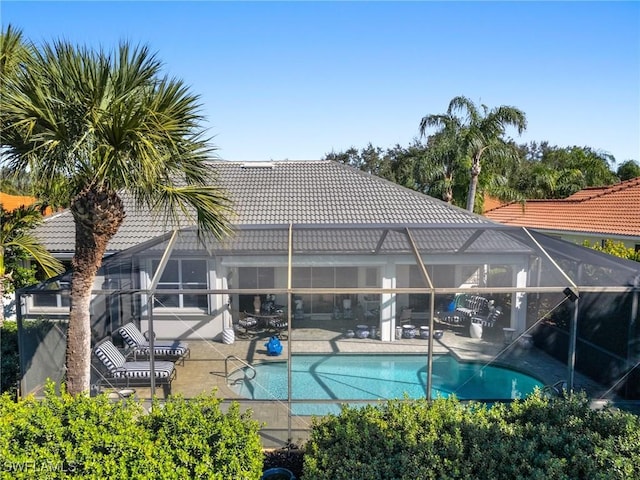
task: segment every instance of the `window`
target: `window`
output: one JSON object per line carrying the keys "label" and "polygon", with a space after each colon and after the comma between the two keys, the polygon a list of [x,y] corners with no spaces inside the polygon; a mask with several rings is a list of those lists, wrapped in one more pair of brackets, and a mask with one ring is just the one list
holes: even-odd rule
{"label": "window", "polygon": [[[239,288],[244,289],[272,289],[275,285],[275,269],[272,267],[239,267],[238,272],[239,278],[238,283]],[[239,295],[239,311],[254,312],[254,295]],[[267,298],[261,294],[261,301],[264,302]]]}
{"label": "window", "polygon": [[[31,298],[30,308],[50,310],[58,308],[68,310],[70,306],[70,281],[67,280],[63,281],[58,281],[48,284],[48,289],[60,291],[56,294],[50,293],[51,294],[41,293],[43,294],[34,293]],[[71,269],[71,260],[63,260],[62,263],[66,272]]]}
{"label": "window", "polygon": [[[429,310],[429,294],[408,294],[409,307],[415,311],[425,312]],[[414,288],[428,288],[422,272],[422,269],[415,265],[411,265],[409,271],[409,287]]]}
{"label": "window", "polygon": [[377,287],[378,285],[378,269],[375,267],[367,267],[365,273],[365,286],[368,287]]}
{"label": "window", "polygon": [[[354,288],[358,286],[358,267],[294,267],[292,282],[294,288]],[[324,314],[329,314],[333,313],[335,308],[343,308],[344,295],[320,294],[300,295],[303,302],[305,313]]]}
{"label": "window", "polygon": [[[182,294],[171,293],[163,294],[161,290],[187,290],[199,289],[206,290],[208,287],[207,276],[208,272],[208,268],[206,259],[176,259],[168,261],[159,281],[156,292],[154,306],[161,308],[173,308],[196,309],[204,311],[208,311],[208,296],[205,294],[186,293]],[[152,260],[152,272],[155,273],[159,265],[160,260]]]}
{"label": "window", "polygon": [[69,298],[70,289],[70,285],[62,285],[57,282],[51,284],[51,290],[65,289],[60,293],[41,294],[35,293],[32,296],[32,308],[61,308],[68,309],[70,305],[70,296]]}

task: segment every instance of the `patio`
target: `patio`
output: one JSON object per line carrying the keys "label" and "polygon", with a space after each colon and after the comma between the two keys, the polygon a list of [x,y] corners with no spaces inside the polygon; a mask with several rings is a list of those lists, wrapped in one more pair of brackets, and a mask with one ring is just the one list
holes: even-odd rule
{"label": "patio", "polygon": [[[215,390],[217,396],[224,399],[225,403],[234,400],[240,402],[242,409],[251,409],[252,417],[263,424],[261,434],[265,448],[282,447],[289,441],[300,443],[307,440],[311,425],[311,416],[289,415],[290,409],[286,400],[265,401],[242,398],[228,385],[227,375],[247,364],[253,365],[265,362],[287,360],[291,346],[291,353],[348,354],[362,353],[383,354],[425,354],[425,362],[428,349],[428,340],[419,338],[395,340],[387,343],[376,339],[345,338],[345,332],[352,327],[351,323],[342,321],[320,326],[303,326],[292,329],[292,341],[282,341],[283,350],[280,356],[269,356],[264,345],[270,335],[266,332],[249,339],[237,339],[231,344],[202,340],[189,341],[191,356],[181,365],[177,365],[178,375],[172,386],[172,394],[178,394],[188,398]],[[440,340],[434,340],[434,354],[451,354],[460,360],[510,367],[533,376],[550,385],[566,378],[567,367],[537,348],[526,348],[517,340],[508,345],[497,336],[491,340],[471,338],[459,331],[448,329]],[[599,399],[605,392],[605,388],[576,372],[574,389],[586,391],[590,398]],[[148,400],[152,394],[148,388],[136,388],[136,397],[142,400]],[[162,389],[157,389],[157,395],[162,396]]]}

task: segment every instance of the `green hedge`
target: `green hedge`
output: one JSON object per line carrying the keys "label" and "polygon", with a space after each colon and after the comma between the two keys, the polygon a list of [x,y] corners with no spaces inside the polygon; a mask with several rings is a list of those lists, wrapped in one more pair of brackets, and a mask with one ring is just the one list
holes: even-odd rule
{"label": "green hedge", "polygon": [[577,395],[562,399],[548,399],[538,392],[524,400],[488,407],[479,403],[462,404],[454,398],[434,400],[396,401],[362,408],[344,407],[340,414],[315,420],[305,453],[303,480],[395,479],[400,480],[431,479],[545,479],[640,479],[640,422],[638,416],[610,409],[592,410],[585,396]]}
{"label": "green hedge", "polygon": [[251,420],[248,413],[240,413],[238,404],[232,404],[226,413],[221,412],[221,400],[212,395],[186,400],[178,396],[170,397],[165,404],[154,404],[149,414],[145,414],[140,405],[133,400],[112,402],[104,396],[90,398],[86,396],[55,395],[53,386],[49,385],[45,399],[41,401],[30,398],[16,402],[8,395],[0,396],[0,479],[25,479],[39,478],[56,479],[221,479],[254,480],[260,477],[262,470],[262,453],[257,422]]}

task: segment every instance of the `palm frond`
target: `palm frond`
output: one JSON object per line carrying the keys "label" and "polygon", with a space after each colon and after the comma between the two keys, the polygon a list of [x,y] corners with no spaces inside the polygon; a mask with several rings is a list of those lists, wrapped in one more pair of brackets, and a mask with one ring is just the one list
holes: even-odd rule
{"label": "palm frond", "polygon": [[39,241],[38,239],[28,234],[19,234],[4,245],[6,249],[14,248],[26,253],[29,258],[39,265],[47,277],[51,277],[64,271],[64,267],[61,262],[54,257]]}
{"label": "palm frond", "polygon": [[165,185],[158,188],[154,195],[145,197],[145,202],[149,202],[152,209],[156,214],[164,214],[167,222],[180,228],[197,225],[199,236],[204,237],[208,235],[218,239],[231,233],[231,218],[233,211],[226,192],[217,187],[211,186],[187,186],[177,187]]}
{"label": "palm frond", "polygon": [[215,149],[203,134],[200,98],[192,93],[182,81],[159,76],[161,64],[146,46],[133,46],[123,42],[115,52],[76,47],[67,42],[58,41],[44,46],[34,54],[34,67],[25,72],[2,100],[3,126],[5,117],[11,125],[2,141],[7,148],[8,167],[13,171],[29,172],[38,188],[38,194],[59,204],[66,203],[89,185],[114,192],[125,190],[133,192],[135,200],[158,209],[165,197],[167,209],[182,208],[183,201],[194,210],[195,220],[204,222],[203,229],[221,233],[224,229],[211,216],[217,212],[224,213],[224,209],[213,208],[211,214],[199,210],[222,203],[218,191],[210,187],[215,181],[206,162],[214,157]]}

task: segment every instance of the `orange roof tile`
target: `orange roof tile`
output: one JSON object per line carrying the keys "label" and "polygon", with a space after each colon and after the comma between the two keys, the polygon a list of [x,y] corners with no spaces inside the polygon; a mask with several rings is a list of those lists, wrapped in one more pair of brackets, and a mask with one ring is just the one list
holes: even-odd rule
{"label": "orange roof tile", "polygon": [[[34,204],[39,200],[37,198],[28,196],[12,195],[0,192],[0,205],[6,210],[10,212],[22,206],[28,206]],[[53,213],[53,208],[47,207],[44,212],[45,216]]]}
{"label": "orange roof tile", "polygon": [[6,211],[12,211],[21,206],[28,206],[33,204],[37,202],[37,199],[33,197],[27,196],[12,195],[0,192],[0,203]]}
{"label": "orange roof tile", "polygon": [[565,199],[557,200],[528,200],[525,204],[511,203],[485,212],[486,217],[504,224],[542,229],[611,234],[630,236],[640,236],[640,176],[612,186],[586,188]]}
{"label": "orange roof tile", "polygon": [[485,212],[489,211],[498,207],[504,205],[504,202],[494,197],[488,196],[490,195],[485,195],[484,198],[483,208]]}

